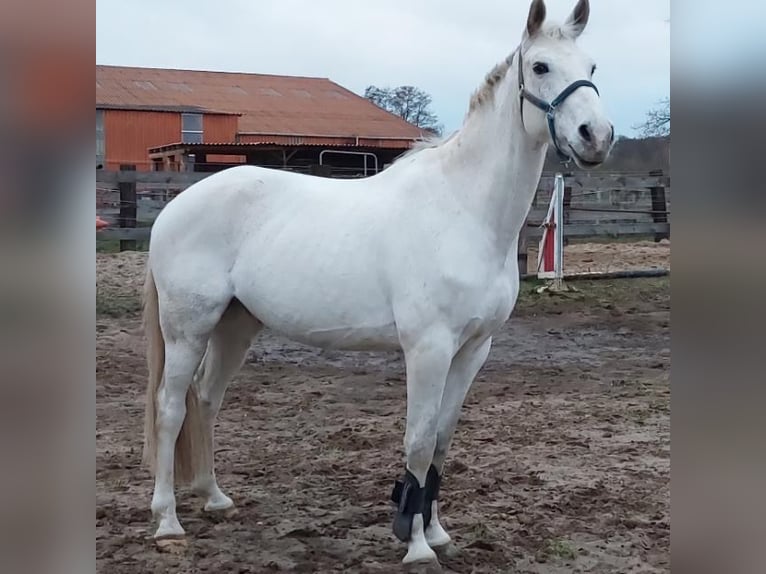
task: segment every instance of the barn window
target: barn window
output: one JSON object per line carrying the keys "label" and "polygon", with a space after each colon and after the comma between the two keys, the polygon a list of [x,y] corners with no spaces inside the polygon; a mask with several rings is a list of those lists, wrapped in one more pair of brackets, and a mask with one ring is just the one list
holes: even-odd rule
{"label": "barn window", "polygon": [[103,162],[105,154],[105,146],[104,123],[104,112],[100,109],[96,109],[96,156],[97,162]]}
{"label": "barn window", "polygon": [[188,113],[182,113],[182,143],[203,143],[203,119],[202,114]]}

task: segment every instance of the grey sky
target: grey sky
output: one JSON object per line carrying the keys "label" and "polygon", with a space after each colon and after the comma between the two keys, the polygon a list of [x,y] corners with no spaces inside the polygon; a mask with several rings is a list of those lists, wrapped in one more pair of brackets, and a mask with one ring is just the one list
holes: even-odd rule
{"label": "grey sky", "polygon": [[[490,68],[512,51],[519,41],[529,6],[529,0],[389,0],[374,3],[358,0],[244,0],[209,2],[138,0],[97,0],[97,64],[178,68],[327,77],[360,94],[367,85],[392,86],[411,83],[433,95],[433,107],[448,133],[461,125],[470,95]],[[619,134],[634,135],[632,126],[642,121],[646,110],[669,94],[670,46],[669,0],[591,0],[591,19],[579,43],[599,63],[595,80]],[[546,0],[548,17],[562,22],[577,0]]]}

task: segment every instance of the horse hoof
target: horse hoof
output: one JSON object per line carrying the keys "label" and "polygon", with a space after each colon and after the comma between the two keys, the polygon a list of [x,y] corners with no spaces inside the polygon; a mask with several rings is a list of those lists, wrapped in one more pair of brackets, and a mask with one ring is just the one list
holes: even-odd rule
{"label": "horse hoof", "polygon": [[159,551],[165,553],[178,554],[184,552],[188,546],[186,538],[174,537],[155,538],[155,543]]}
{"label": "horse hoof", "polygon": [[235,516],[237,514],[237,510],[232,501],[230,504],[218,505],[208,503],[204,506],[203,511],[207,513],[219,515],[228,518]]}
{"label": "horse hoof", "polygon": [[450,542],[440,546],[435,546],[431,548],[435,551],[440,560],[445,560],[457,557],[460,553],[459,548],[454,543]]}
{"label": "horse hoof", "polygon": [[218,493],[218,494],[210,497],[204,506],[204,511],[209,512],[218,512],[227,511],[234,508],[234,503],[232,499],[222,493]]}
{"label": "horse hoof", "polygon": [[402,572],[405,574],[443,574],[443,570],[437,559],[428,561],[405,563],[402,566]]}

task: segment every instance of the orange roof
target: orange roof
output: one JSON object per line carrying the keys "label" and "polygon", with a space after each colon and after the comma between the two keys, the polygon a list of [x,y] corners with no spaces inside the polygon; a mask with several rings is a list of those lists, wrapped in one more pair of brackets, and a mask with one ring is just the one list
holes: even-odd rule
{"label": "orange roof", "polygon": [[322,136],[397,138],[422,138],[426,132],[396,116],[379,108],[364,98],[325,78],[298,77],[240,73],[106,66],[96,65],[96,108],[144,109],[176,111],[201,111],[239,114],[239,132],[244,133]]}

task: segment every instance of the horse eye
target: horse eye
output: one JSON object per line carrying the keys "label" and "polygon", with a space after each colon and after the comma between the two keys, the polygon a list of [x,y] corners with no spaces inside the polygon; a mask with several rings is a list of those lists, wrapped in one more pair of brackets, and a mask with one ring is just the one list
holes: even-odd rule
{"label": "horse eye", "polygon": [[540,62],[538,62],[533,65],[533,70],[536,74],[541,75],[546,73],[550,71],[547,64]]}

